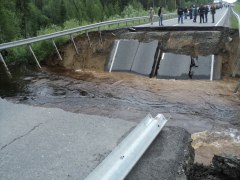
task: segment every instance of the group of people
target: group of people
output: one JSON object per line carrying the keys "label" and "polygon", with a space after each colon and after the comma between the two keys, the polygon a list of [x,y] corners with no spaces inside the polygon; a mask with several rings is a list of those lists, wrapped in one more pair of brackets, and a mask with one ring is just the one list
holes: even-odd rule
{"label": "group of people", "polygon": [[188,9],[187,7],[183,9],[184,8],[179,7],[177,12],[178,16],[178,23],[180,23],[180,21],[183,25],[183,18],[184,16],[186,20],[188,15],[189,15],[190,19],[193,19],[193,22],[196,23],[198,14],[200,18],[200,23],[207,23],[208,21],[208,13],[210,12],[212,16],[212,23],[216,22],[215,21],[215,16],[216,10],[214,5],[212,5],[209,9],[209,6],[207,5],[205,6],[201,4],[199,7],[197,7],[194,5]]}
{"label": "group of people", "polygon": [[[163,21],[162,8],[161,6],[158,10],[159,22],[159,26],[163,26],[163,22],[162,24]],[[151,25],[153,24],[154,11],[152,7],[150,7],[149,12],[149,14]]]}
{"label": "group of people", "polygon": [[[162,24],[163,18],[162,11],[162,7],[160,7],[158,11],[159,21],[159,26],[163,26],[163,22]],[[153,22],[153,18],[155,13],[154,12],[153,8],[151,7],[150,6],[149,13],[149,20],[152,26]]]}
{"label": "group of people", "polygon": [[[199,7],[197,7],[194,5],[188,9],[187,7],[185,8],[181,8],[180,6],[177,10],[178,18],[178,23],[184,24],[183,23],[183,18],[186,19],[189,15],[190,19],[193,19],[193,22],[196,23],[198,14],[200,18],[200,23],[207,23],[208,21],[208,13],[210,12],[212,16],[212,23],[216,22],[215,21],[215,17],[216,10],[214,5],[212,5],[211,4],[210,9],[208,5],[205,6],[201,4]],[[163,20],[162,7],[159,7],[158,11],[159,21],[159,26],[163,26]],[[153,23],[154,11],[152,7],[150,7],[149,12],[150,22],[152,26]]]}

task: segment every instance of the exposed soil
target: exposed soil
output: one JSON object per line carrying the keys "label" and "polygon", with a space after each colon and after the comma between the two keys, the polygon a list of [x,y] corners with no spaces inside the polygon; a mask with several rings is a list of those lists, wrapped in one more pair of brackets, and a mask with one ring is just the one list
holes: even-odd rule
{"label": "exposed soil", "polygon": [[[100,34],[99,32],[95,32],[89,33],[89,40],[86,33],[75,38],[76,44],[80,55],[77,55],[72,43],[69,41],[65,46],[60,49],[60,53],[64,60],[62,61],[59,60],[57,54],[55,54],[44,62],[49,66],[58,66],[74,70],[85,70],[104,71],[113,43],[114,39],[136,39],[140,41],[148,42],[154,40],[159,40],[160,44],[160,49],[164,52],[169,52],[177,54],[182,54],[194,56],[207,56],[213,54],[218,56],[218,60],[222,62],[222,76],[231,76],[236,67],[239,38],[238,37],[238,30],[231,29],[222,27],[218,27],[213,30],[206,27],[199,28],[195,30],[193,27],[189,28],[190,27],[172,28],[166,27],[165,29],[153,28],[136,28],[134,32],[131,32],[127,29],[121,29],[113,31],[105,31]],[[240,74],[240,69],[237,72],[237,78]]]}
{"label": "exposed soil", "polygon": [[[16,91],[10,92],[1,90],[1,96],[15,102],[47,107],[57,107],[71,112],[91,114],[123,119],[130,121],[139,121],[149,113],[154,116],[160,112],[169,119],[167,126],[177,126],[185,128],[188,132],[193,133],[205,131],[195,143],[202,141],[199,150],[195,149],[196,157],[195,162],[209,164],[209,160],[218,150],[208,146],[204,138],[207,134],[208,139],[214,138],[214,132],[227,132],[232,129],[238,133],[240,129],[240,92],[233,94],[238,78],[230,78],[234,65],[238,40],[238,34],[235,30],[210,32],[203,31],[198,33],[187,31],[181,39],[179,32],[149,32],[150,35],[143,36],[138,32],[130,34],[126,28],[121,30],[102,32],[102,43],[98,32],[89,33],[90,39],[90,44],[85,34],[75,38],[79,52],[78,56],[70,42],[59,50],[64,60],[60,61],[56,54],[51,57],[44,62],[45,66],[42,71],[37,73],[33,71],[21,73],[15,81],[11,83],[5,79],[1,81],[1,87],[6,86],[14,87]],[[157,37],[162,39],[162,48],[167,47],[169,51],[183,54],[206,55],[214,53],[221,57],[223,63],[222,80],[217,81],[199,80],[161,80],[133,74],[117,72],[109,73],[104,71],[108,55],[111,50],[112,42],[119,37],[133,38],[140,37],[145,41],[145,36],[149,40]],[[240,146],[227,146],[229,152],[235,155],[240,152]],[[202,38],[207,38],[211,43],[201,40],[204,44],[204,48],[197,43]],[[222,144],[226,142],[221,138],[216,140],[211,142]],[[226,151],[222,147],[223,155]],[[216,37],[209,40],[208,37]]]}

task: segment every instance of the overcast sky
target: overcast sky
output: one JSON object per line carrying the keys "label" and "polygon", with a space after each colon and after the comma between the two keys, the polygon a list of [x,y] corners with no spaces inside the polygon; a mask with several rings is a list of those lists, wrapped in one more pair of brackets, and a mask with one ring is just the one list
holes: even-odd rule
{"label": "overcast sky", "polygon": [[230,3],[232,3],[236,1],[237,0],[223,0]]}

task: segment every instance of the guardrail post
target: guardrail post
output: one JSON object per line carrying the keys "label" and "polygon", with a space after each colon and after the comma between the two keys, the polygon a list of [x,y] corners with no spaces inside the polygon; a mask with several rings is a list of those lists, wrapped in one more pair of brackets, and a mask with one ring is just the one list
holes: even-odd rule
{"label": "guardrail post", "polygon": [[34,52],[31,46],[31,44],[28,45],[31,52],[39,68],[41,69],[41,65],[40,65]]}
{"label": "guardrail post", "polygon": [[98,27],[98,30],[100,35],[100,39],[101,45],[103,43],[102,38],[100,27]]}
{"label": "guardrail post", "polygon": [[74,46],[76,53],[79,54],[78,50],[75,43],[74,39],[70,33],[70,38]]}
{"label": "guardrail post", "polygon": [[53,39],[52,38],[52,43],[56,50],[59,58],[61,60],[63,60],[61,56],[55,43]]}
{"label": "guardrail post", "polygon": [[120,27],[120,23],[118,21],[118,29]]}
{"label": "guardrail post", "polygon": [[88,37],[89,46],[91,47],[92,46],[90,41],[90,37],[89,36],[88,31],[86,31],[87,39]]}
{"label": "guardrail post", "polygon": [[9,76],[10,80],[12,77],[12,76],[7,66],[1,53],[0,54],[0,58],[3,63],[4,66],[8,76]]}

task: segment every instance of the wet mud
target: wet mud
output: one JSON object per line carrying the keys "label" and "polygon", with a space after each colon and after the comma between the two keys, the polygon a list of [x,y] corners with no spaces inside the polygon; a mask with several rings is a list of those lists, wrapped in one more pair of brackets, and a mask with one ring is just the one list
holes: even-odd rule
{"label": "wet mud", "polygon": [[154,116],[159,113],[163,113],[168,118],[170,118],[169,125],[176,125],[184,127],[191,133],[205,130],[209,130],[217,125],[222,126],[240,128],[239,117],[240,117],[239,108],[240,102],[239,97],[239,93],[233,94],[236,80],[228,78],[219,81],[189,80],[161,80],[132,74],[116,72],[112,73],[92,71],[83,71],[79,72],[60,68],[52,68],[50,69],[44,69],[41,72],[36,69],[30,74],[26,73],[15,80],[11,80],[1,81],[1,87],[8,86],[9,89],[1,90],[1,97],[11,100],[15,102],[39,106],[52,107],[57,107],[69,111],[79,113],[93,114],[133,121],[141,120],[146,114],[150,113]]}

